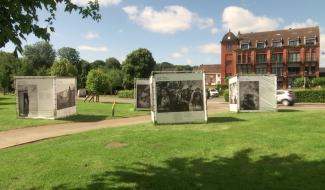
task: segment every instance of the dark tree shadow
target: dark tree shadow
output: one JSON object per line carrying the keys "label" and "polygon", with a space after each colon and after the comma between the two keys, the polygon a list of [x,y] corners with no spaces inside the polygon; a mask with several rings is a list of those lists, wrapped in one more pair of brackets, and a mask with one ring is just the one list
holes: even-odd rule
{"label": "dark tree shadow", "polygon": [[4,102],[2,101],[10,99],[12,98],[4,97],[0,97],[0,106],[9,105],[14,105],[17,103],[15,102]]}
{"label": "dark tree shadow", "polygon": [[75,122],[92,122],[101,121],[107,119],[107,115],[94,115],[80,114],[76,114],[78,115],[74,115],[63,118],[57,119],[59,120]]}
{"label": "dark tree shadow", "polygon": [[163,162],[161,166],[147,164],[142,162],[134,163],[132,167],[122,167],[116,168],[112,171],[108,171],[92,176],[92,180],[86,187],[70,188],[65,184],[53,187],[53,190],[62,189],[84,190],[93,189],[147,189],[154,190],[159,189],[163,190],[168,189],[209,189],[214,190],[223,189],[236,190],[240,189],[255,190],[271,189],[278,190],[297,189],[306,190],[310,189],[315,190],[322,190],[325,186],[325,160],[315,161],[308,161],[295,154],[291,154],[286,156],[279,156],[275,154],[267,155],[252,159],[250,156],[252,149],[245,149],[234,154],[234,157],[216,157],[213,159],[182,157],[169,159]]}
{"label": "dark tree shadow", "polygon": [[278,112],[301,112],[301,110],[289,109],[283,108],[281,109],[282,108],[278,109]]}
{"label": "dark tree shadow", "polygon": [[237,118],[235,117],[209,117],[208,119],[208,123],[221,123],[232,122],[236,122],[245,121],[247,120]]}

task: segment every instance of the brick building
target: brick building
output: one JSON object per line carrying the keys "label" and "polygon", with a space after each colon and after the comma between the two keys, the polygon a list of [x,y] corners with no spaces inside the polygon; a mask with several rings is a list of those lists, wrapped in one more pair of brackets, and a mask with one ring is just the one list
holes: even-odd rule
{"label": "brick building", "polygon": [[217,84],[221,84],[221,77],[220,68],[220,64],[212,64],[208,65],[200,65],[198,68],[198,70],[200,70],[204,72],[205,74],[205,82],[207,87],[210,88],[215,88]]}
{"label": "brick building", "polygon": [[287,88],[295,78],[306,76],[311,78],[315,77],[319,77],[320,38],[318,25],[314,27],[273,31],[248,33],[242,34],[239,31],[237,36],[229,31],[223,38],[221,42],[221,78],[222,84],[227,76],[233,76],[237,74],[273,74],[277,75],[278,88]]}

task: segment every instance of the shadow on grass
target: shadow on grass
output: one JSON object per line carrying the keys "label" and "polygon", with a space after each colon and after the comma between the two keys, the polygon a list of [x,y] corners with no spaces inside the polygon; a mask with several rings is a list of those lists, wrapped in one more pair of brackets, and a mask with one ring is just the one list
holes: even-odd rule
{"label": "shadow on grass", "polygon": [[79,114],[71,116],[64,118],[57,119],[60,120],[66,121],[79,122],[92,122],[101,121],[106,119],[109,117],[106,115],[90,115],[82,114]]}
{"label": "shadow on grass", "polygon": [[287,109],[278,109],[278,112],[301,112],[301,110]]}
{"label": "shadow on grass", "polygon": [[223,123],[230,122],[234,122],[247,121],[245,120],[234,117],[209,117],[208,119],[208,123]]}
{"label": "shadow on grass", "polygon": [[212,159],[183,157],[168,159],[159,165],[152,165],[145,163],[135,163],[130,167],[123,166],[94,175],[90,183],[84,187],[75,188],[71,188],[66,184],[62,184],[52,188],[53,190],[62,189],[84,190],[93,189],[162,189],[209,189],[213,190],[218,189],[227,189],[231,190],[244,189],[256,190],[265,189],[299,189],[303,190],[314,189],[323,189],[325,185],[325,160],[315,161],[307,161],[296,154],[292,154],[285,156],[281,156],[274,154],[261,156],[257,159],[251,159],[250,155],[253,151],[250,149],[245,149],[235,153],[233,157],[215,157]]}

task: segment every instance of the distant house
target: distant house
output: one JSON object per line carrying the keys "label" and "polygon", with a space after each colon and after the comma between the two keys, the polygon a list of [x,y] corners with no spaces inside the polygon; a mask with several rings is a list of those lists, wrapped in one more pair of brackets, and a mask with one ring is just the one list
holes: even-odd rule
{"label": "distant house", "polygon": [[199,70],[203,71],[205,74],[205,83],[208,88],[216,88],[214,87],[218,84],[221,84],[221,79],[220,64],[216,64],[204,65],[203,64],[199,66],[198,69]]}

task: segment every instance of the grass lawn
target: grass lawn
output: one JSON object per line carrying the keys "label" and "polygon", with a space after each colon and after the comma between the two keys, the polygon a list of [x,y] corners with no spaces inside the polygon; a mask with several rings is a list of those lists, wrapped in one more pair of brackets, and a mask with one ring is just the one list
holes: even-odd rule
{"label": "grass lawn", "polygon": [[22,146],[0,150],[0,189],[67,189],[71,190],[102,189],[206,189],[228,189],[232,190],[245,189],[249,190],[274,189],[325,189],[325,111],[312,111],[298,112],[258,113],[229,113],[219,114],[209,118],[209,124],[175,125],[162,125],[156,127],[150,124],[100,130],[52,139]]}
{"label": "grass lawn", "polygon": [[[97,121],[107,119],[111,119],[111,113],[112,103],[90,103],[81,101],[77,101],[77,111],[78,115],[72,116],[62,119],[58,120],[38,119],[16,119],[16,107],[15,96],[0,96],[0,131],[18,128],[51,124],[69,122],[82,122]],[[148,112],[142,111],[134,111],[132,104],[116,104],[115,111],[115,118],[127,117],[148,114]]]}

